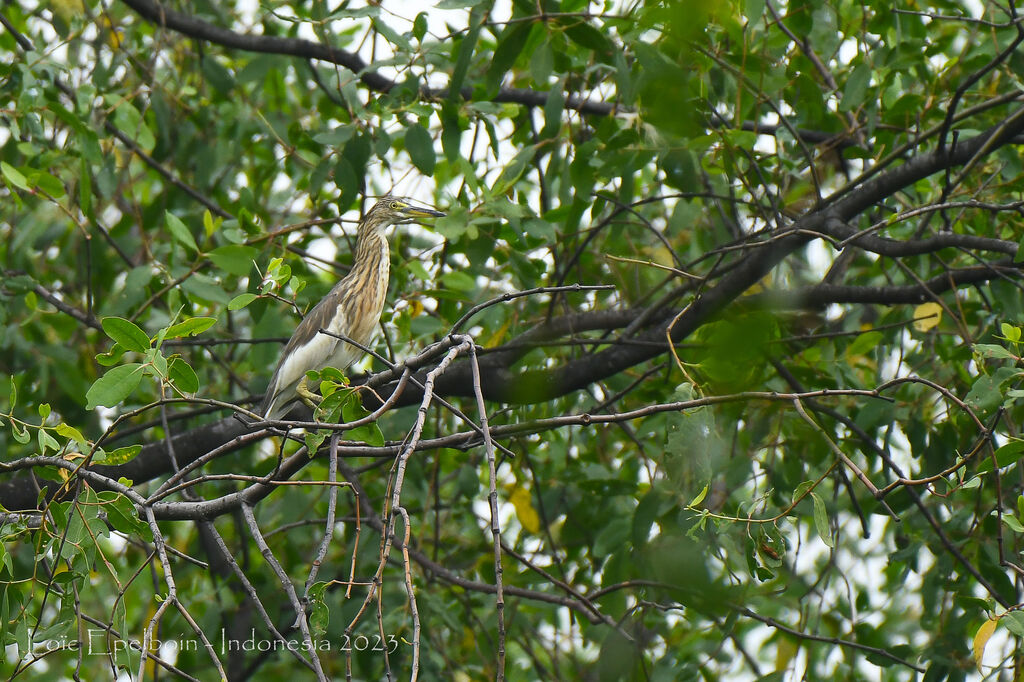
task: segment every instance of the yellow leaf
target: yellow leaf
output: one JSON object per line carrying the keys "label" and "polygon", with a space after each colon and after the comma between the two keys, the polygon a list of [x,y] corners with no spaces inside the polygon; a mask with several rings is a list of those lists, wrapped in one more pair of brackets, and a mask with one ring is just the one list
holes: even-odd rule
{"label": "yellow leaf", "polygon": [[524,529],[531,533],[537,533],[540,529],[540,521],[539,516],[533,507],[530,492],[523,488],[517,488],[510,493],[509,502],[513,505],[517,518]]}
{"label": "yellow leaf", "polygon": [[997,620],[988,620],[982,624],[975,636],[973,642],[974,658],[976,665],[980,671],[985,648],[988,641],[996,629],[997,624]]}
{"label": "yellow leaf", "polygon": [[123,30],[118,26],[105,14],[104,17],[104,23],[107,29],[106,33],[107,33],[106,39],[108,44],[115,49],[120,49],[123,38]]}
{"label": "yellow leaf", "polygon": [[915,308],[913,313],[914,321],[913,326],[915,330],[922,332],[926,332],[939,324],[942,314],[942,308],[938,303],[930,302],[919,305]]}
{"label": "yellow leaf", "polygon": [[778,640],[776,648],[776,656],[775,671],[782,672],[788,669],[793,659],[799,651],[799,645],[790,637],[783,635]]}
{"label": "yellow leaf", "polygon": [[510,318],[488,339],[482,344],[484,348],[494,348],[501,344],[501,342],[505,340],[505,336],[511,326],[512,320]]}
{"label": "yellow leaf", "polygon": [[422,314],[424,310],[424,304],[417,298],[413,298],[408,301],[409,309],[409,317],[413,318],[417,317]]}

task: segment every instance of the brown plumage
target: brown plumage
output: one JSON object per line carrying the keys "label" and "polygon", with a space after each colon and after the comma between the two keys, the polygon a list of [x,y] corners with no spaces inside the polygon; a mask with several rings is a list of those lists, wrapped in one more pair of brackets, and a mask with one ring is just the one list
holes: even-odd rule
{"label": "brown plumage", "polygon": [[293,403],[302,398],[297,392],[306,372],[330,366],[344,370],[362,355],[359,348],[327,334],[319,333],[321,329],[350,338],[363,346],[370,345],[382,312],[389,279],[390,253],[385,231],[390,225],[418,222],[424,218],[445,216],[442,212],[415,206],[408,200],[387,195],[376,203],[365,215],[358,228],[356,248],[352,269],[299,323],[283,352],[270,383],[259,413],[268,419],[280,419],[290,411]]}

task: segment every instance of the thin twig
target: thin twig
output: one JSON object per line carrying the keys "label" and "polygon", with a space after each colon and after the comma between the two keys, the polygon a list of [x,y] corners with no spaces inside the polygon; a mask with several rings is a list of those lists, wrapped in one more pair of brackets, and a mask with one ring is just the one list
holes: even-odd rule
{"label": "thin twig", "polygon": [[493,539],[497,627],[497,669],[496,682],[502,682],[505,676],[506,636],[504,617],[504,601],[501,532],[498,508],[497,478],[494,448],[489,427],[486,406],[483,398],[478,360],[475,350],[475,345],[471,343],[469,349],[474,389],[488,467],[489,487],[488,499],[490,515],[490,528]]}
{"label": "thin twig", "polygon": [[241,506],[241,511],[252,536],[265,559],[279,579],[296,614],[295,624],[299,627],[308,650],[313,668],[320,682],[329,682],[322,668],[309,628],[305,610],[297,595],[291,580],[270,549],[260,530],[251,506],[243,502]]}

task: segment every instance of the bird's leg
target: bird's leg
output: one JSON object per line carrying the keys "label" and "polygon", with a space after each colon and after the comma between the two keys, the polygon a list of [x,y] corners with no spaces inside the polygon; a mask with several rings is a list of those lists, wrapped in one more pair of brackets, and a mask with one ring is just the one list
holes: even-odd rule
{"label": "bird's leg", "polygon": [[315,393],[308,388],[306,376],[303,376],[296,388],[296,393],[305,404],[316,414],[316,409],[323,399],[321,395]]}

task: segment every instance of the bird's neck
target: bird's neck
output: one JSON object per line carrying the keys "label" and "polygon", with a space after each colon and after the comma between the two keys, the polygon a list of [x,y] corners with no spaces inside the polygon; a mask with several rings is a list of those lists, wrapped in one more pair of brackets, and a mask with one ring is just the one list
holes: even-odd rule
{"label": "bird's neck", "polygon": [[385,283],[390,262],[390,253],[388,241],[382,231],[374,230],[369,230],[358,234],[352,272],[354,274],[358,272],[364,274],[372,276],[383,268]]}
{"label": "bird's neck", "polygon": [[[380,316],[385,300],[389,280],[390,260],[389,244],[383,232],[379,230],[369,230],[358,234],[353,267],[346,279],[351,283],[349,287],[361,300],[360,306],[365,307],[365,311],[374,326]],[[372,326],[367,332],[372,331]]]}

